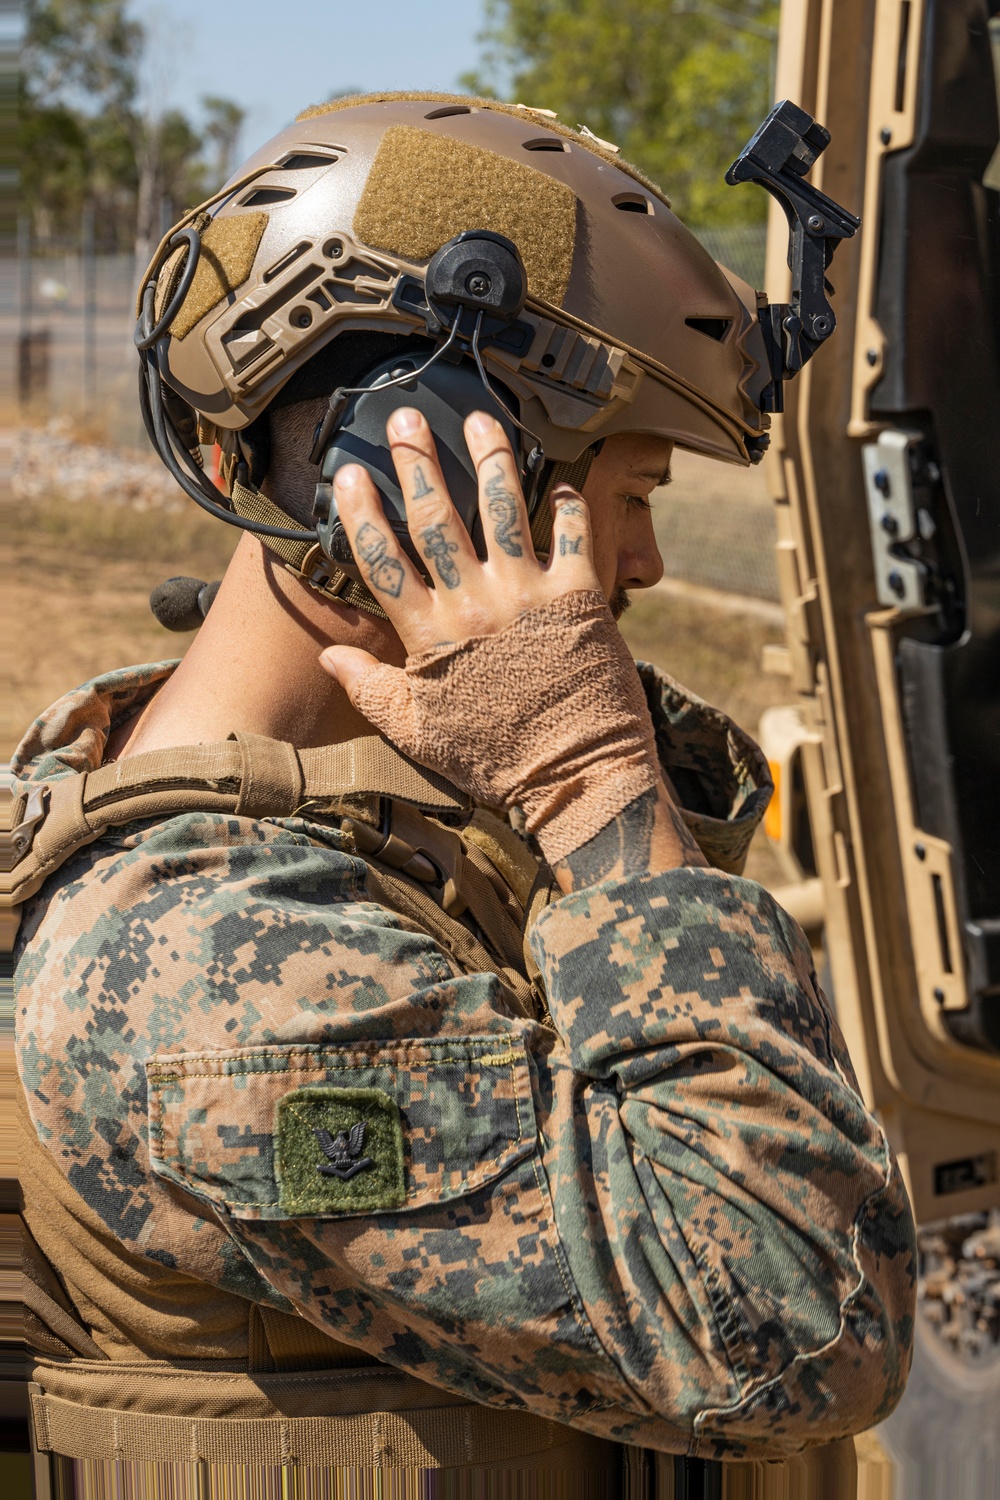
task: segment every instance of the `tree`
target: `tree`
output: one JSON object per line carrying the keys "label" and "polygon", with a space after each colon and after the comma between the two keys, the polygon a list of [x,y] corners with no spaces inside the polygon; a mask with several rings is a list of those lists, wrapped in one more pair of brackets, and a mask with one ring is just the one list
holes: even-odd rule
{"label": "tree", "polygon": [[104,249],[132,249],[141,263],[165,224],[226,180],[244,114],[237,104],[217,96],[202,101],[207,119],[202,130],[178,109],[155,114],[143,109],[139,79],[147,37],[141,24],[128,17],[126,0],[27,0],[21,88],[20,153],[24,204],[42,237],[75,236],[84,204],[92,204]]}
{"label": "tree", "polygon": [[529,0],[486,0],[486,26],[480,38],[483,50],[480,70],[461,79],[471,91],[555,110],[566,124],[586,124],[594,133],[619,145],[623,155],[664,187],[681,216],[697,228],[764,219],[765,195],[726,187],[723,173],[770,107],[773,37],[777,35],[778,0],[672,0]]}
{"label": "tree", "polygon": [[201,102],[206,118],[204,133],[205,140],[210,144],[214,153],[210,168],[211,181],[210,190],[218,188],[231,176],[235,163],[236,149],[246,115],[245,110],[231,100],[215,96],[204,96]]}
{"label": "tree", "polygon": [[86,96],[100,107],[122,111],[132,106],[138,89],[138,68],[145,36],[141,24],[127,17],[125,0],[28,0],[25,8],[26,32],[22,63],[31,96],[48,100],[69,95]]}
{"label": "tree", "polygon": [[143,29],[126,16],[124,0],[29,0],[25,8],[25,35],[22,55],[19,140],[23,205],[33,213],[37,227],[46,238],[78,223],[82,205],[86,199],[99,200],[103,225],[115,225],[121,213],[122,188],[134,191],[135,161],[129,138],[129,124],[133,114]]}

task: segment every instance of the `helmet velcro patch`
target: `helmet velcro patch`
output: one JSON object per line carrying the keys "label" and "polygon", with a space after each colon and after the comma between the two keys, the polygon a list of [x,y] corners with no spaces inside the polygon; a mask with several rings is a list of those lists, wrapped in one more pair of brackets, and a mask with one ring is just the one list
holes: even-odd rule
{"label": "helmet velcro patch", "polygon": [[545,111],[541,112],[524,105],[514,105],[496,99],[429,91],[390,91],[367,94],[346,95],[305,109],[295,117],[301,122],[343,110],[367,105],[417,102],[461,106],[467,111],[485,110],[515,118],[525,123],[536,122],[545,130],[567,139],[630,176],[669,208],[670,200],[662,188],[596,136],[572,129]]}
{"label": "helmet velcro patch", "polygon": [[557,307],[563,304],[572,268],[576,229],[576,196],[567,185],[532,167],[471,144],[409,126],[393,126],[385,132],[355,214],[354,233],[366,245],[415,261],[426,261],[447,241],[464,230],[487,229],[504,235],[517,245],[526,269],[530,294]]}
{"label": "helmet velcro patch", "polygon": [[269,221],[266,212],[236,214],[214,220],[201,235],[201,254],[190,290],[170,329],[171,336],[182,340],[207,313],[249,277],[263,235]]}

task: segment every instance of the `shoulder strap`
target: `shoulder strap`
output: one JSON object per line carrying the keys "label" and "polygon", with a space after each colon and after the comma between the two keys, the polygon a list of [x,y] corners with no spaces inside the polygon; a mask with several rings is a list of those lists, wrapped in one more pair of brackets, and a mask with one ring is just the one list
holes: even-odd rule
{"label": "shoulder strap", "polygon": [[404,758],[379,736],[368,736],[341,744],[298,751],[290,744],[254,735],[236,735],[230,741],[150,751],[92,771],[26,787],[14,799],[0,857],[0,903],[8,913],[33,894],[69,857],[111,827],[188,810],[220,811],[248,817],[285,817],[355,798],[384,796],[436,812],[469,811],[470,801],[445,779]]}
{"label": "shoulder strap", "polygon": [[[72,855],[112,827],[189,810],[226,812],[251,818],[336,815],[369,867],[373,897],[406,916],[439,940],[464,972],[496,971],[527,1015],[544,1015],[544,992],[525,934],[551,893],[551,884],[539,876],[539,863],[510,827],[472,804],[449,781],[405,758],[380,736],[367,736],[338,745],[299,750],[290,744],[254,735],[236,735],[226,742],[151,751],[96,770],[30,786],[20,793],[11,812],[0,884],[0,909],[6,917],[7,952],[13,947],[20,906]],[[436,820],[434,814],[471,814],[464,837]],[[456,919],[468,909],[480,937]]]}

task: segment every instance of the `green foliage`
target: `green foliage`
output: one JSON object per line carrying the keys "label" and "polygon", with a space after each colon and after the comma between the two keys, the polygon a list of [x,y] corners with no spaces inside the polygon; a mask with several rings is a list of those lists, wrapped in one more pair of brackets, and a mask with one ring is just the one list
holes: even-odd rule
{"label": "green foliage", "polygon": [[723,182],[725,171],[770,106],[773,50],[779,7],[777,0],[550,0],[487,0],[481,69],[461,80],[470,91],[554,110],[567,125],[586,124],[594,133],[619,145],[623,155],[664,187],[679,214],[694,226],[716,226],[764,219],[765,196],[748,188],[730,189]]}
{"label": "green foliage", "polygon": [[171,221],[227,178],[245,112],[234,102],[214,96],[203,100],[205,121],[201,130],[177,109],[152,118],[141,108],[139,79],[146,38],[142,25],[128,17],[126,0],[26,0],[19,139],[23,202],[41,239],[77,236],[84,204],[93,205],[101,249],[124,250],[159,233],[161,220]]}
{"label": "green foliage", "polygon": [[25,49],[23,54],[24,76],[31,96],[48,99],[71,92],[89,96],[105,107],[125,109],[133,104],[137,89],[137,69],[145,36],[140,24],[127,18],[125,0],[27,0]]}
{"label": "green foliage", "polygon": [[211,171],[212,178],[211,189],[220,185],[230,176],[235,165],[234,157],[237,144],[245,117],[245,111],[231,100],[216,96],[205,96],[201,101],[206,117],[204,140],[212,148],[214,155]]}

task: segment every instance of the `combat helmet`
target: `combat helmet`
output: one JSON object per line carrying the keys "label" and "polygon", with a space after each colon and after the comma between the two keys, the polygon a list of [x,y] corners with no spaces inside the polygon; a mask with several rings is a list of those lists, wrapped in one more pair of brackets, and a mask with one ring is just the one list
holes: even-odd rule
{"label": "combat helmet", "polygon": [[[253,156],[223,190],[165,236],[142,283],[137,341],[145,359],[145,415],[153,442],[189,494],[219,512],[220,496],[198,472],[201,444],[217,440],[224,451],[232,508],[224,517],[258,532],[287,557],[291,540],[310,547],[305,575],[328,592],[345,592],[332,564],[329,482],[318,490],[318,534],[297,530],[259,491],[261,418],[276,403],[318,392],[303,372],[320,371],[333,400],[312,456],[321,464],[356,389],[415,382],[434,361],[473,364],[514,432],[519,432],[534,514],[554,476],[581,482],[597,443],[613,433],[638,432],[666,437],[682,448],[743,465],[761,457],[787,360],[774,343],[784,335],[760,316],[760,295],[716,263],[673,213],[663,193],[589,130],[568,128],[547,111],[440,93],[355,96],[309,109]],[[358,365],[358,348],[380,374],[366,384]],[[417,353],[394,371],[394,340]],[[349,553],[338,558],[351,575]]]}

